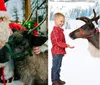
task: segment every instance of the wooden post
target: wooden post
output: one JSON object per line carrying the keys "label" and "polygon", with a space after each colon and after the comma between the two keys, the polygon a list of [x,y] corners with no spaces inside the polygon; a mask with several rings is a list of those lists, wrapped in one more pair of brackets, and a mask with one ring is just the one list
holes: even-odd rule
{"label": "wooden post", "polygon": [[47,14],[46,17],[47,15],[46,22],[46,27],[47,29],[45,30],[48,30],[48,0],[46,0],[46,10]]}
{"label": "wooden post", "polygon": [[25,0],[25,20],[28,18],[31,12],[31,0]]}

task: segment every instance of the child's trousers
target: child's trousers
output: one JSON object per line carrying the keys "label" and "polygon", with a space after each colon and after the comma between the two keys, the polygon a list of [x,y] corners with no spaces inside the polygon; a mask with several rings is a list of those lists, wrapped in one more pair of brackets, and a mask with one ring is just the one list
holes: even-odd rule
{"label": "child's trousers", "polygon": [[53,55],[52,64],[52,70],[51,74],[52,82],[55,82],[60,79],[60,70],[62,63],[62,59],[64,55],[62,54],[55,54]]}

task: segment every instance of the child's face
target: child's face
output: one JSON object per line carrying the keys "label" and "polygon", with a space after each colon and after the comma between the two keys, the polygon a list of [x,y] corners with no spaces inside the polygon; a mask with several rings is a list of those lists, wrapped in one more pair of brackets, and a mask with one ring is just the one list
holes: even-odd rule
{"label": "child's face", "polygon": [[63,16],[58,16],[60,17],[55,17],[54,22],[55,20],[55,25],[59,27],[62,27],[64,25],[65,19]]}

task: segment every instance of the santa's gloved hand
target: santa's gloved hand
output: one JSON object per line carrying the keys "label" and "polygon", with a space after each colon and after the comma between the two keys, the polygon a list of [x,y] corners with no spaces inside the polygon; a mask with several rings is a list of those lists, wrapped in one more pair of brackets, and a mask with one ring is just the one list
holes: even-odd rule
{"label": "santa's gloved hand", "polygon": [[33,47],[33,51],[35,54],[39,54],[40,52],[40,46],[36,46],[38,47]]}

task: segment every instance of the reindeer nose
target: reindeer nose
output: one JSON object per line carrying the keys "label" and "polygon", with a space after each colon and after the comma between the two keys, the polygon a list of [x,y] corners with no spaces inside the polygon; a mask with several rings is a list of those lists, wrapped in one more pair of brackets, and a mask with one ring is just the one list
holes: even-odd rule
{"label": "reindeer nose", "polygon": [[68,35],[72,38],[73,37],[73,33],[71,33]]}
{"label": "reindeer nose", "polygon": [[70,38],[75,39],[76,38],[74,34],[75,33],[71,33],[69,34]]}

